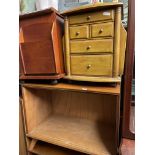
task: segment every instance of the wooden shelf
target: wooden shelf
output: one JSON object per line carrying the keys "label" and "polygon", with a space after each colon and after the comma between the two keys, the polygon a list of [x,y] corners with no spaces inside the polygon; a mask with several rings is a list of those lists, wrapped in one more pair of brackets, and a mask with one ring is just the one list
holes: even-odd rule
{"label": "wooden shelf", "polygon": [[27,135],[28,137],[46,142],[60,146],[78,151],[89,154],[98,155],[114,155],[116,154],[115,149],[116,151],[115,144],[115,131],[113,127],[111,126],[105,125],[104,123],[95,121],[78,118],[55,114],[56,115],[52,115],[47,119],[30,132]]}
{"label": "wooden shelf", "polygon": [[115,87],[109,86],[104,86],[100,85],[96,86],[92,85],[85,85],[69,84],[63,83],[59,83],[55,85],[39,84],[23,84],[24,87],[32,88],[47,89],[65,90],[75,91],[86,92],[98,93],[103,94],[109,94],[116,95],[120,94],[120,86],[118,83]]}
{"label": "wooden shelf", "polygon": [[33,149],[34,150],[30,150],[28,151],[36,154],[39,155],[74,155],[72,154],[77,155],[85,155],[85,154],[77,152],[64,148],[58,146],[52,145],[51,144],[40,141],[38,142],[37,143]]}

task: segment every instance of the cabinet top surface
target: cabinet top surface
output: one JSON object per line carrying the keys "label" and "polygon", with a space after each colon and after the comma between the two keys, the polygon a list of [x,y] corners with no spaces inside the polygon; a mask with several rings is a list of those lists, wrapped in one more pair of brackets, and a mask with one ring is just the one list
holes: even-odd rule
{"label": "cabinet top surface", "polygon": [[97,10],[98,11],[100,9],[107,8],[122,7],[123,7],[123,3],[119,2],[102,2],[104,3],[99,2],[98,3],[90,4],[77,7],[61,13],[61,15],[70,15],[76,13],[82,12],[93,11]]}
{"label": "cabinet top surface", "polygon": [[120,85],[118,84],[115,86],[109,86],[97,85],[93,86],[95,85],[91,85],[75,84],[59,83],[55,85],[43,84],[22,84],[23,87],[30,88],[40,89],[57,90],[67,90],[71,91],[86,92],[95,93],[104,94],[119,95],[120,93]]}
{"label": "cabinet top surface", "polygon": [[19,19],[24,19],[33,17],[40,16],[54,12],[58,15],[62,17],[63,18],[57,10],[51,7],[43,10],[37,11],[36,11],[28,13],[21,14],[19,15]]}

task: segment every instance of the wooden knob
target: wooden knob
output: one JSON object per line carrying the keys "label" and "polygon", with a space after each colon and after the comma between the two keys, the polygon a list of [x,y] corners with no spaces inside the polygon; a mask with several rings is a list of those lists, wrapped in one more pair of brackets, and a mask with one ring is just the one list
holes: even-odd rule
{"label": "wooden knob", "polygon": [[90,20],[91,16],[89,16],[88,15],[87,20]]}
{"label": "wooden knob", "polygon": [[87,49],[90,49],[91,47],[92,46],[88,46]]}
{"label": "wooden knob", "polygon": [[103,29],[101,29],[100,28],[99,33],[102,33],[103,31]]}
{"label": "wooden knob", "polygon": [[91,64],[87,65],[87,69],[90,69],[91,65],[89,65]]}
{"label": "wooden knob", "polygon": [[81,32],[76,32],[76,35],[79,35],[80,33]]}

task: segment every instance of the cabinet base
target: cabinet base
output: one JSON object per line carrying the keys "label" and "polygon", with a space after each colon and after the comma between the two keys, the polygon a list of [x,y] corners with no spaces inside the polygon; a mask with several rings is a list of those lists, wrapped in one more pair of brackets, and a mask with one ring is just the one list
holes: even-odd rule
{"label": "cabinet base", "polygon": [[44,79],[42,80],[49,79],[60,79],[64,77],[64,74],[57,74],[55,75],[20,75],[19,79],[22,80],[35,79],[41,79],[39,80]]}
{"label": "cabinet base", "polygon": [[68,76],[64,76],[64,79],[68,79],[72,80],[83,81],[98,82],[110,82],[108,83],[113,82],[120,83],[121,81],[121,77],[114,77],[116,78],[108,77],[96,77],[84,76],[80,76],[70,75]]}

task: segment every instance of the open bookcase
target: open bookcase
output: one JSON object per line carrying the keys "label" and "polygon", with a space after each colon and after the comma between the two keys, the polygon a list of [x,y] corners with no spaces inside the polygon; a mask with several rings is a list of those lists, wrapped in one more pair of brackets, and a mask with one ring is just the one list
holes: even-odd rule
{"label": "open bookcase", "polygon": [[23,102],[23,110],[25,121],[25,128],[26,132],[27,142],[28,151],[40,155],[80,155],[84,154],[97,155],[116,155],[118,150],[119,144],[119,132],[120,101],[119,103],[120,95],[120,86],[118,85],[115,87],[93,86],[76,85],[60,83],[56,85],[34,84],[22,84]]}

